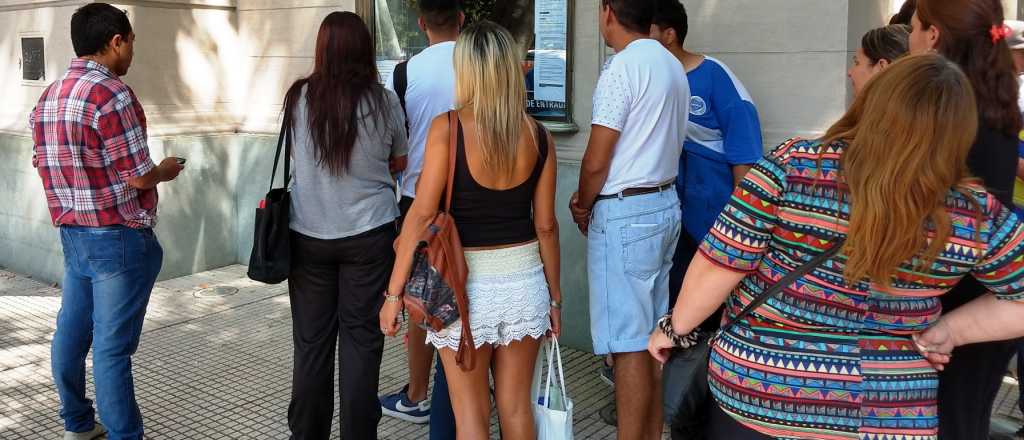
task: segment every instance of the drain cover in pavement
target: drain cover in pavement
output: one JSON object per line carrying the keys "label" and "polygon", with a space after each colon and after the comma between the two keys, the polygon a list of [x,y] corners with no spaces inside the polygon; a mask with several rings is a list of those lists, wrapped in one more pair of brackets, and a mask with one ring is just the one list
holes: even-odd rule
{"label": "drain cover in pavement", "polygon": [[223,297],[235,295],[239,292],[238,288],[226,286],[217,286],[215,287],[205,288],[194,293],[194,297],[199,298],[204,298]]}

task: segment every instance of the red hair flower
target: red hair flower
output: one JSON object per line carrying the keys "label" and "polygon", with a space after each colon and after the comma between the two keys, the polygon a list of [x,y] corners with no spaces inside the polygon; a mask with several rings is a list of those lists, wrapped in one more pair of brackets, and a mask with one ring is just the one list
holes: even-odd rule
{"label": "red hair flower", "polygon": [[992,44],[997,44],[1001,40],[1005,39],[1011,36],[1013,32],[1011,28],[1005,24],[1003,25],[993,25],[990,30],[990,34],[992,39]]}

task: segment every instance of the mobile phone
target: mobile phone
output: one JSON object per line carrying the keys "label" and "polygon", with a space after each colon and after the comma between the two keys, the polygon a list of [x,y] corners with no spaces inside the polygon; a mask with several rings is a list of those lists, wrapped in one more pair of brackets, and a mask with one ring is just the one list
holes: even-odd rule
{"label": "mobile phone", "polygon": [[187,160],[188,159],[177,157],[175,159],[178,164],[183,166],[184,165],[186,164]]}

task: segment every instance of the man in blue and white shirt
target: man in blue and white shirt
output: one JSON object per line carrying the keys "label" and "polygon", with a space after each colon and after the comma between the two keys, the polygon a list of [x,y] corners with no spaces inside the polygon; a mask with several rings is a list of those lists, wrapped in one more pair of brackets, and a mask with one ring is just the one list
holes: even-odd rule
{"label": "man in blue and white shirt", "polygon": [[[691,94],[685,140],[676,187],[681,203],[683,229],[676,252],[670,282],[671,302],[673,306],[681,286],[683,276],[697,248],[730,198],[735,187],[750,169],[763,155],[763,142],[758,114],[751,97],[743,85],[725,64],[713,58],[687,51],[683,46],[688,30],[688,21],[685,9],[677,0],[658,0],[656,12],[651,31],[651,37],[661,42],[681,63],[687,74]],[[717,326],[719,316],[715,315],[705,323]]]}

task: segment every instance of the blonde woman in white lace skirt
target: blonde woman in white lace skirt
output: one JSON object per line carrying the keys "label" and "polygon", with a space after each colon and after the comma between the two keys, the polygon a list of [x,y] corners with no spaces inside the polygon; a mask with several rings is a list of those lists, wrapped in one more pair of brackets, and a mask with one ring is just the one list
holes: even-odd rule
{"label": "blonde woman in white lace skirt", "polygon": [[481,22],[468,27],[455,44],[455,66],[459,125],[451,126],[447,113],[436,117],[430,130],[416,198],[406,217],[386,301],[380,316],[382,329],[390,336],[396,335],[402,302],[398,300],[409,275],[412,258],[417,244],[417,233],[426,227],[440,207],[449,172],[449,146],[451,129],[458,132],[452,211],[465,251],[469,271],[467,286],[471,330],[475,345],[475,369],[463,372],[455,363],[461,335],[461,320],[438,332],[428,332],[427,341],[438,348],[447,379],[456,421],[458,439],[488,439],[490,414],[489,375],[493,372],[497,407],[504,440],[536,439],[530,394],[533,370],[542,337],[549,332],[557,335],[560,329],[559,244],[555,208],[556,159],[553,140],[543,127],[525,113],[526,91],[517,45],[509,33],[495,23]]}

